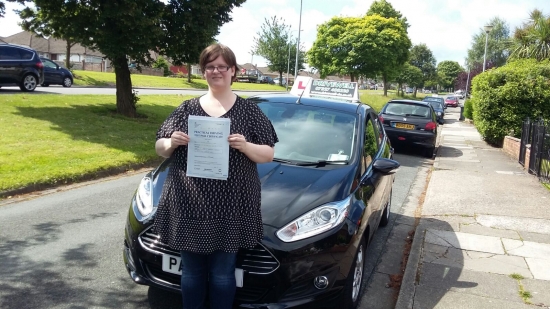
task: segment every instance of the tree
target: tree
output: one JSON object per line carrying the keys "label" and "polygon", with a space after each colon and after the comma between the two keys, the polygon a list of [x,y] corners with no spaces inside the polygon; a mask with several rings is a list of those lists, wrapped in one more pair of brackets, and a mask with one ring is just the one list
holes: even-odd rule
{"label": "tree", "polygon": [[436,75],[436,60],[431,51],[427,46],[427,45],[422,43],[417,45],[413,46],[410,51],[410,58],[409,63],[414,66],[418,68],[422,71],[423,77],[419,82],[420,83],[413,85],[416,87],[413,96],[416,97],[417,89],[423,88],[427,81],[435,79]]}
{"label": "tree", "polygon": [[[470,71],[464,71],[459,73],[454,85],[454,89],[460,89],[464,90],[469,93],[471,93],[472,83],[473,78],[483,72],[483,65],[480,61],[480,63],[473,63],[470,67]],[[488,62],[486,65],[486,70],[493,68],[494,66],[492,62]],[[468,83],[468,89],[465,88]]]}
{"label": "tree", "polygon": [[[274,16],[270,19],[265,19],[264,23],[254,39],[254,53],[263,57],[267,60],[268,67],[270,71],[279,73],[279,84],[282,85],[283,73],[287,71],[290,66],[290,73],[295,76],[296,50],[297,41],[290,40],[290,26],[287,26],[282,18],[278,18]],[[300,51],[298,62],[298,69],[304,69],[303,63],[304,57],[304,53]],[[289,56],[289,48],[290,50],[290,59]]]}
{"label": "tree", "polygon": [[336,17],[318,27],[317,39],[308,53],[309,64],[321,71],[321,76],[332,74],[351,75],[352,82],[356,76],[374,77],[379,75],[383,76],[385,85],[383,94],[387,95],[387,83],[408,58],[408,50],[411,43],[401,22],[394,18],[385,18],[377,14],[360,18],[344,17]]}
{"label": "tree", "polygon": [[[197,47],[185,40],[177,41],[182,32],[189,37],[203,39],[218,33],[211,28],[230,20],[229,13],[234,6],[240,5],[244,0],[221,0],[208,2],[197,0],[170,0],[167,5],[158,0],[119,0],[115,1],[93,0],[32,0],[43,21],[51,24],[66,24],[68,18],[76,23],[70,27],[79,30],[72,32],[75,41],[93,50],[99,50],[110,60],[116,75],[117,112],[130,117],[136,117],[135,95],[132,91],[131,78],[127,59],[131,59],[139,65],[148,65],[152,62],[151,51],[166,51],[168,57],[178,59],[187,56],[197,60],[199,53]],[[187,23],[182,22],[191,15],[196,16]],[[211,36],[209,40],[204,40],[205,44],[211,42]]]}
{"label": "tree", "polygon": [[398,96],[400,89],[403,96],[403,92],[402,88],[403,84],[411,85],[415,85],[421,82],[423,77],[422,71],[418,68],[406,62],[399,71],[400,73],[395,80],[398,84]]}
{"label": "tree", "polygon": [[401,13],[393,8],[393,6],[385,0],[379,0],[373,2],[370,7],[366,15],[371,16],[376,14],[386,18],[394,18],[400,21],[407,32],[409,25],[406,17],[403,17]]}
{"label": "tree", "polygon": [[163,75],[166,76],[170,75],[171,72],[169,68],[169,64],[167,60],[163,57],[161,56],[160,55],[152,65],[153,68],[162,68],[163,70]]}
{"label": "tree", "polygon": [[446,89],[453,87],[458,76],[460,72],[462,72],[465,70],[455,61],[450,61],[446,60],[448,61],[443,61],[438,64],[437,69],[438,82],[440,86]]}
{"label": "tree", "polygon": [[44,15],[44,11],[40,11],[35,8],[27,7],[17,12],[22,20],[19,24],[24,30],[35,33],[37,35],[46,38],[51,36],[52,37],[66,41],[66,52],[65,65],[69,70],[71,67],[70,61],[71,53],[71,48],[76,44],[74,32],[79,30],[80,21],[76,15],[72,14],[73,9],[66,10],[62,10],[57,13],[59,17],[55,18],[49,18]]}
{"label": "tree", "polygon": [[550,59],[550,16],[545,16],[540,10],[533,10],[530,14],[529,21],[519,28],[516,28],[513,39],[513,50],[510,59],[531,58],[539,60]]}
{"label": "tree", "polygon": [[483,29],[473,36],[471,48],[468,50],[467,63],[471,64],[474,63],[483,63],[483,58],[485,51],[485,46],[486,36],[487,34],[487,47],[486,62],[492,62],[495,66],[499,67],[505,64],[510,54],[509,44],[510,40],[510,31],[507,22],[497,17],[495,17],[488,23],[493,26],[488,35]]}
{"label": "tree", "polygon": [[230,13],[233,8],[241,5],[246,0],[219,0],[215,1],[187,0],[170,0],[166,6],[164,15],[162,19],[162,25],[164,28],[164,36],[159,47],[159,52],[170,57],[172,63],[176,65],[187,64],[188,72],[188,82],[191,82],[191,64],[198,63],[200,54],[205,47],[215,42],[214,38],[219,32],[219,28],[225,23],[231,21]]}
{"label": "tree", "polygon": [[[0,1],[0,18],[3,18],[5,13],[5,5],[4,1]],[[30,0],[4,0],[7,2],[14,2],[22,4]]]}

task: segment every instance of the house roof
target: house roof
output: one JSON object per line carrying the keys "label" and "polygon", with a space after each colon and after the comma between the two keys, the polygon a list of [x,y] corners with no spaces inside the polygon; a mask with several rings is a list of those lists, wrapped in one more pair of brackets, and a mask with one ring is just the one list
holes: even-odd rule
{"label": "house roof", "polygon": [[[5,42],[9,43],[22,45],[27,46],[39,52],[45,53],[56,54],[66,54],[66,46],[67,44],[65,40],[61,40],[50,37],[51,38],[46,39],[36,35],[30,32],[23,31],[8,37],[2,38]],[[71,54],[83,54],[91,56],[98,56],[105,57],[102,53],[98,51],[94,51],[79,44],[76,44],[71,47]]]}

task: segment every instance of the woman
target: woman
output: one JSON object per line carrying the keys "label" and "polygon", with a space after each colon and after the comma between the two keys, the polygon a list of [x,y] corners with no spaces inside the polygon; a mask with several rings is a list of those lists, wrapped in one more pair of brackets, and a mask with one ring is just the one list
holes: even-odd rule
{"label": "woman", "polygon": [[[238,248],[253,248],[264,237],[260,207],[260,182],[255,164],[273,161],[274,145],[278,140],[272,124],[257,105],[234,94],[231,89],[232,82],[236,78],[237,66],[235,55],[228,47],[220,44],[213,44],[201,52],[199,64],[209,87],[206,95],[183,102],[165,121],[157,133],[156,152],[161,156],[174,159],[161,196],[154,224],[162,242],[181,252],[182,264],[181,286],[184,309],[198,309],[203,307],[207,288],[210,294],[210,305],[212,309],[231,309],[236,289],[235,268]],[[186,176],[187,160],[187,146],[190,140],[187,127],[189,115],[230,119],[229,152],[229,167],[227,180],[190,177]]]}

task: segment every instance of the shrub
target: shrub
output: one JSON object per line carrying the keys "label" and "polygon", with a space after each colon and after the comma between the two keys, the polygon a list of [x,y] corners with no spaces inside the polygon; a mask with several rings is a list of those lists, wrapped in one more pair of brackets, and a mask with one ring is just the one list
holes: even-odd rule
{"label": "shrub", "polygon": [[473,105],[471,100],[467,99],[464,104],[464,117],[469,119],[473,119]]}
{"label": "shrub", "polygon": [[168,61],[161,56],[159,56],[153,64],[152,67],[155,68],[162,68],[163,70],[163,74],[164,76],[168,76],[172,74],[169,68],[169,64]]}
{"label": "shrub", "polygon": [[501,145],[504,137],[512,132],[515,137],[520,137],[523,120],[528,117],[550,119],[550,64],[548,60],[538,62],[532,59],[522,59],[510,63],[502,67],[490,70],[476,76],[472,82],[472,93],[473,117],[475,125],[482,136],[487,142],[496,145]]}

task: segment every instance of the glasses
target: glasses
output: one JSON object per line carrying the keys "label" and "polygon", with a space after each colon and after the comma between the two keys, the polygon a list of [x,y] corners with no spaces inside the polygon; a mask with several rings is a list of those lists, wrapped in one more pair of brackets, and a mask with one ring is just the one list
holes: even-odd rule
{"label": "glasses", "polygon": [[221,72],[226,72],[228,71],[230,67],[228,66],[206,66],[205,69],[205,71],[210,73],[215,71],[217,69],[218,72],[223,73]]}

